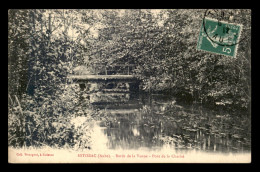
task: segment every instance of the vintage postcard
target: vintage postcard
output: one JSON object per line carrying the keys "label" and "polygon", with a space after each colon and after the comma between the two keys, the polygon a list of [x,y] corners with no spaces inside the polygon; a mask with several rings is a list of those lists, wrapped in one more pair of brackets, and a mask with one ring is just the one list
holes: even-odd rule
{"label": "vintage postcard", "polygon": [[251,9],[25,9],[8,9],[8,163],[15,163],[251,163]]}

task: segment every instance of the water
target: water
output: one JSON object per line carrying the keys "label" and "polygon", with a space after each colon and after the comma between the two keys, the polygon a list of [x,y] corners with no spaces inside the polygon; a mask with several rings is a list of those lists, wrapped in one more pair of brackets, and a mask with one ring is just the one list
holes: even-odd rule
{"label": "water", "polygon": [[175,101],[173,97],[169,97],[162,95],[151,95],[123,93],[103,93],[99,92],[89,94],[88,98],[95,109],[99,111],[99,117],[96,116],[93,139],[96,143],[92,146],[100,147],[111,150],[160,150],[166,148],[184,151],[195,150],[205,152],[219,152],[223,153],[236,152],[241,153],[246,152],[250,152],[251,148],[250,136],[250,121],[245,117],[232,116],[226,113],[222,114],[215,113],[209,110],[193,105],[180,105]]}

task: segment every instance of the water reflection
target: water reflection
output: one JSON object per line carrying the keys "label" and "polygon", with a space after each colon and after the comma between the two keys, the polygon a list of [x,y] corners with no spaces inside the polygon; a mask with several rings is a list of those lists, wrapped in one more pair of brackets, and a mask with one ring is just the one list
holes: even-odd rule
{"label": "water reflection", "polygon": [[244,119],[227,115],[220,115],[194,107],[186,107],[177,105],[175,101],[162,95],[156,95],[150,96],[138,94],[132,95],[128,93],[90,93],[93,95],[87,96],[89,100],[104,118],[97,120],[93,140],[97,142],[96,147],[106,147],[106,149],[132,149],[137,150],[137,149],[160,150],[166,147],[176,150],[189,150],[217,152],[245,152],[250,151],[251,147],[249,122]]}

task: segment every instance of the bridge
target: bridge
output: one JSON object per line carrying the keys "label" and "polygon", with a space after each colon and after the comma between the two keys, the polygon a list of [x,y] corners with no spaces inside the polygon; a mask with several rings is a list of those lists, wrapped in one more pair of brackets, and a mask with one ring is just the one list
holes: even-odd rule
{"label": "bridge", "polygon": [[141,106],[136,100],[132,98],[135,94],[131,93],[139,91],[139,84],[140,82],[137,77],[134,76],[132,71],[135,66],[131,65],[118,64],[111,67],[111,66],[99,65],[92,67],[92,72],[91,69],[86,67],[77,68],[81,70],[74,70],[74,74],[68,76],[68,79],[71,79],[73,82],[78,83],[82,91],[80,94],[88,93],[88,95],[81,100],[87,99],[95,108],[101,110],[99,111],[103,113],[120,117],[120,115],[127,115],[137,113],[139,108],[141,108]]}
{"label": "bridge", "polygon": [[132,75],[69,75],[68,78],[78,82],[109,82],[115,81],[120,82],[135,82],[136,78]]}
{"label": "bridge", "polygon": [[96,85],[97,88],[94,90],[101,90],[104,92],[123,92],[138,91],[139,87],[139,81],[135,76],[131,74],[133,69],[134,65],[126,64],[118,64],[111,66],[107,67],[106,65],[100,64],[96,65],[92,68],[94,68],[94,72],[86,72],[87,69],[83,69],[82,71],[77,73],[73,75],[69,75],[67,79],[72,79],[74,82],[79,83],[81,88],[83,89],[87,88],[91,88],[91,85]]}

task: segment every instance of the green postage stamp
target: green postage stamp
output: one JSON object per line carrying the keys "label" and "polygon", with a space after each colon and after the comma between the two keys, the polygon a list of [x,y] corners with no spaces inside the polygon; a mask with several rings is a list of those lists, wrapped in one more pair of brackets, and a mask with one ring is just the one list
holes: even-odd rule
{"label": "green postage stamp", "polygon": [[242,28],[242,25],[238,24],[229,23],[220,21],[216,19],[208,18],[204,18],[200,29],[199,37],[197,47],[198,50],[201,50],[214,53],[233,57],[234,57],[235,59],[238,46],[240,36]]}

